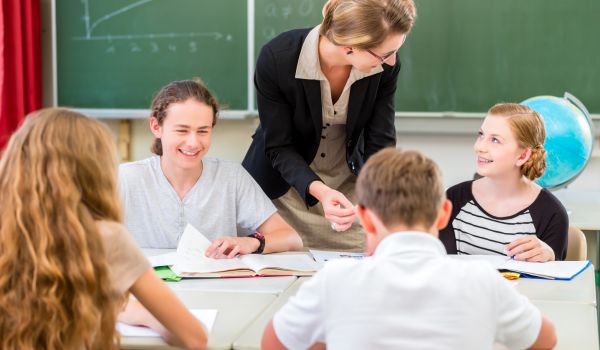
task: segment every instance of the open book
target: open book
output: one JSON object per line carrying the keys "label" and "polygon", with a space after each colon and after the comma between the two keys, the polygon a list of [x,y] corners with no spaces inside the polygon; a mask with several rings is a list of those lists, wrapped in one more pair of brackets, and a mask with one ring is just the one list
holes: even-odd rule
{"label": "open book", "polygon": [[284,253],[263,255],[255,254],[244,255],[231,259],[217,259],[205,257],[205,252],[211,243],[208,239],[192,226],[188,224],[179,242],[175,257],[171,259],[172,263],[171,268],[178,276],[185,277],[236,277],[289,275],[304,276],[309,276],[315,273],[318,268],[317,263],[306,254],[292,253]]}
{"label": "open book", "polygon": [[523,277],[547,279],[562,280],[571,280],[583,271],[590,265],[591,261],[553,261],[540,263],[534,262],[516,261],[505,256],[493,255],[451,255],[449,256],[465,260],[483,260],[489,262],[492,266],[498,270],[509,271],[520,273]]}

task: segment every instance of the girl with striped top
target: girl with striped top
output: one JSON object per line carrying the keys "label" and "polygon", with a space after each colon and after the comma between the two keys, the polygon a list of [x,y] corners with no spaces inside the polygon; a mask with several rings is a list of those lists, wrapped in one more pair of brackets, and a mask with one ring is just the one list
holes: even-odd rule
{"label": "girl with striped top", "polygon": [[453,205],[453,212],[448,226],[440,232],[440,237],[449,254],[492,254],[507,255],[517,260],[542,262],[565,259],[567,245],[568,217],[565,209],[554,195],[533,181],[543,175],[546,165],[546,152],[543,147],[545,136],[544,124],[539,114],[525,106],[512,103],[502,103],[494,106],[489,110],[480,130],[474,146],[477,173],[483,177],[479,179],[461,183],[447,189],[447,196]]}

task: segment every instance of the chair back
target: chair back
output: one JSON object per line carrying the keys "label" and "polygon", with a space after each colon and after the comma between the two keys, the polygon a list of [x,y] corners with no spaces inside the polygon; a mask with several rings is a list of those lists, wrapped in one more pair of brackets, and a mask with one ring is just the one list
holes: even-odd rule
{"label": "chair back", "polygon": [[585,235],[581,229],[571,226],[569,226],[568,233],[568,242],[566,259],[564,260],[571,261],[576,261],[587,260],[587,244]]}

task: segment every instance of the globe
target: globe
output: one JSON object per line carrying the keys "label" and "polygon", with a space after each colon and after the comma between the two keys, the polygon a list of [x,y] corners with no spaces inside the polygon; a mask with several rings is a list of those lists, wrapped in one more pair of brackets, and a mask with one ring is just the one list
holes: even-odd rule
{"label": "globe", "polygon": [[544,188],[554,189],[564,187],[575,179],[584,169],[590,159],[593,147],[594,138],[593,126],[588,112],[581,102],[568,93],[563,98],[552,96],[539,96],[528,99],[520,103],[538,112],[544,120],[546,132],[544,147],[547,151],[547,166],[544,175],[535,181]]}

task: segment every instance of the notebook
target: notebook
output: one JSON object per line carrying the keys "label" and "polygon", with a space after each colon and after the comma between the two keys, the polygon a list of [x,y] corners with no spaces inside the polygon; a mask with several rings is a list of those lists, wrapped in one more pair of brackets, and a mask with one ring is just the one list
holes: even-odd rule
{"label": "notebook", "polygon": [[249,254],[230,259],[216,259],[206,257],[204,253],[210,245],[210,241],[205,236],[192,226],[188,224],[179,242],[175,256],[166,256],[164,260],[160,256],[153,258],[157,261],[167,261],[171,263],[170,268],[177,276],[184,277],[237,277],[293,275],[298,276],[311,276],[318,270],[318,265],[306,254],[289,253],[269,254],[265,255],[255,254]]}
{"label": "notebook", "polygon": [[[137,326],[129,325],[118,321],[117,325],[117,329],[122,336],[129,337],[160,337],[160,334],[152,329],[142,326]],[[213,327],[217,314],[218,310],[214,309],[190,309],[189,311],[204,325],[209,333],[210,333]]]}
{"label": "notebook", "polygon": [[324,267],[327,262],[329,261],[341,259],[347,259],[360,260],[366,257],[365,253],[346,252],[338,251],[330,251],[310,249],[309,251],[313,258],[317,263],[320,268]]}
{"label": "notebook", "polygon": [[553,261],[540,263],[536,262],[517,261],[504,256],[490,255],[456,255],[450,256],[466,260],[483,260],[489,262],[492,266],[498,270],[509,271],[520,273],[523,277],[547,279],[558,280],[571,280],[586,269],[591,263],[591,261]]}

